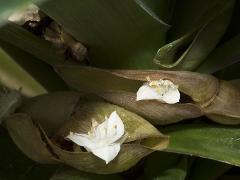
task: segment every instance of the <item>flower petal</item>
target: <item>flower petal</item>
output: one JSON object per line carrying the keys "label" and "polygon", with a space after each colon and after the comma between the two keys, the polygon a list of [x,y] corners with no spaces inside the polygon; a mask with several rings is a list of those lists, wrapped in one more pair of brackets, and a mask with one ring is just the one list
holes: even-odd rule
{"label": "flower petal", "polygon": [[96,144],[97,145],[93,140],[93,139],[86,134],[82,134],[70,132],[70,134],[65,138],[69,139],[75,143],[80,146],[83,146],[87,148],[87,149],[91,149],[96,148]]}
{"label": "flower petal", "polygon": [[98,157],[104,160],[106,163],[107,164],[115,158],[118,154],[120,150],[120,144],[118,143],[114,144],[112,144],[108,146],[106,146],[99,148],[95,149],[91,149],[92,153]]}
{"label": "flower petal", "polygon": [[124,125],[121,119],[118,115],[116,111],[112,112],[108,119],[107,119],[102,123],[98,125],[93,127],[91,131],[87,134],[82,134],[70,132],[70,133],[66,138],[70,139],[71,140],[75,143],[80,146],[84,146],[87,150],[87,151],[91,152],[95,155],[104,160],[108,163],[117,156],[117,155],[120,150],[120,145],[122,142],[114,143],[118,140],[124,135]]}
{"label": "flower petal", "polygon": [[114,112],[112,112],[107,121],[108,122],[107,131],[107,137],[110,138],[111,138],[109,143],[112,143],[120,139],[124,134],[125,128],[124,130],[124,125],[121,119],[115,110]]}
{"label": "flower petal", "polygon": [[169,104],[173,104],[179,102],[180,98],[180,93],[178,90],[177,86],[172,83],[171,81],[167,80],[160,80],[158,81],[151,81],[142,85],[137,92],[137,97],[136,99],[137,101],[142,100],[158,100]]}
{"label": "flower petal", "polygon": [[106,120],[100,124],[99,125],[95,127],[93,133],[94,131],[94,137],[95,135],[96,139],[101,140],[106,139],[107,135],[107,129],[108,121]]}
{"label": "flower petal", "polygon": [[97,140],[106,143],[104,144],[109,144],[113,143],[122,137],[124,133],[124,125],[121,119],[118,115],[116,111],[114,111],[114,113],[113,111],[107,120],[106,120],[102,123],[96,127],[94,129],[95,136]]}
{"label": "flower petal", "polygon": [[138,90],[137,92],[137,96],[136,100],[138,101],[141,100],[149,100],[160,99],[160,97],[156,90],[153,90],[155,89],[151,87],[147,84],[142,85]]}
{"label": "flower petal", "polygon": [[174,90],[170,90],[166,93],[163,95],[162,100],[163,101],[169,104],[174,104],[178,102],[179,102],[180,98],[180,94],[178,90],[176,89]]}

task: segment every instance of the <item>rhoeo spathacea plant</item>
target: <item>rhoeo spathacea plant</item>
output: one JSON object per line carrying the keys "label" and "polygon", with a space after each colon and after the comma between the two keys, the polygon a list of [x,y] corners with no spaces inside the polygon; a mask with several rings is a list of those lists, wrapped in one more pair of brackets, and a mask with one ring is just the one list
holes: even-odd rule
{"label": "rhoeo spathacea plant", "polygon": [[209,180],[220,179],[239,179],[240,153],[240,73],[240,27],[238,22],[240,3],[234,0],[181,0],[107,0],[103,1],[95,0],[12,0],[0,3],[0,121],[1,125],[0,132],[0,179],[23,179],[50,180],[91,179],[205,179]]}
{"label": "rhoeo spathacea plant", "polygon": [[[163,135],[151,124],[139,116],[115,105],[107,103],[93,97],[88,97],[76,92],[60,92],[52,94],[40,96],[30,100],[19,109],[18,112],[10,116],[6,122],[6,126],[13,139],[20,149],[33,160],[44,163],[65,163],[78,169],[98,173],[112,173],[122,171],[127,169],[133,165],[142,158],[155,150],[160,150],[166,148],[168,141],[168,137]],[[53,114],[48,118],[50,112],[58,106],[58,113]],[[45,103],[45,109],[43,113],[40,107]],[[23,130],[25,134],[18,136]],[[57,99],[61,99],[56,103]],[[79,148],[84,146],[84,149]]]}

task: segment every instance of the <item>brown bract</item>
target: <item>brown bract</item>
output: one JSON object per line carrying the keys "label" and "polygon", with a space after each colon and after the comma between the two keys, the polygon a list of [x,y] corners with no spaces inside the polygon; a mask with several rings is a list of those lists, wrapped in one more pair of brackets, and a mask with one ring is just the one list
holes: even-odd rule
{"label": "brown bract", "polygon": [[[239,101],[240,97],[238,88],[225,81],[221,81],[213,76],[209,75],[186,71],[174,71],[152,70],[109,70],[80,66],[62,65],[56,67],[57,72],[60,74],[67,84],[78,90],[91,92],[114,104],[119,105],[136,113],[144,117],[152,123],[155,124],[171,124],[182,120],[195,118],[200,116],[205,115],[214,121],[225,124],[240,124],[240,118],[239,114],[240,110]],[[153,100],[135,101],[137,89],[148,79],[154,80],[167,79],[173,82],[178,88],[181,93],[181,98],[180,103],[174,104],[165,104],[159,101]],[[188,96],[187,100],[183,100],[185,96]]]}
{"label": "brown bract", "polygon": [[[84,171],[102,174],[107,174],[120,172],[128,169],[133,166],[144,157],[156,150],[163,150],[167,148],[169,142],[169,138],[161,133],[151,124],[140,116],[121,107],[108,103],[97,97],[90,95],[70,91],[68,92],[59,92],[40,96],[27,100],[17,112],[9,117],[5,122],[10,135],[18,147],[30,158],[41,163],[63,163]],[[99,158],[75,145],[70,141],[65,138],[70,132],[85,133],[90,130],[93,119],[100,123],[114,111],[116,111],[124,123],[125,129],[125,134],[126,138],[121,146],[121,150],[116,158],[108,164]]]}

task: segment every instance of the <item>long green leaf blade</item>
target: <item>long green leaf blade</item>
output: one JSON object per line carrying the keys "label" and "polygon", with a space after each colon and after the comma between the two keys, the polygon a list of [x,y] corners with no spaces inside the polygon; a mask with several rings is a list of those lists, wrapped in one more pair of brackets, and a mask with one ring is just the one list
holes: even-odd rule
{"label": "long green leaf blade", "polygon": [[[41,7],[42,10],[60,24],[72,35],[90,49],[88,50],[91,65],[100,67],[109,68],[157,68],[152,61],[158,48],[165,43],[165,38],[168,27],[156,18],[143,7],[147,7],[147,3],[141,6],[133,0],[121,0],[123,1],[111,0],[100,1],[96,0],[86,0],[82,1],[74,0],[67,1],[63,0],[50,0]],[[159,10],[165,16],[169,16],[168,8],[170,5],[169,0],[163,0],[159,1],[155,1],[156,5],[160,8]],[[155,16],[160,19],[162,17]]]}
{"label": "long green leaf blade", "polygon": [[175,8],[173,13],[173,17],[171,21],[172,27],[170,31],[168,36],[168,40],[171,41],[175,40],[179,38],[185,34],[190,32],[194,29],[202,27],[205,24],[211,19],[216,16],[221,12],[223,7],[227,5],[225,4],[230,2],[227,0],[211,0],[213,1],[205,0],[182,0],[180,1],[176,1]]}
{"label": "long green leaf blade", "polygon": [[[225,32],[228,25],[231,19],[233,9],[234,1],[229,1],[218,8],[214,9],[210,15],[208,21],[199,28],[194,27],[185,34],[176,40],[160,48],[157,53],[154,60],[157,65],[162,69],[183,70],[189,70],[191,71],[197,68],[205,59],[208,55],[216,46]],[[219,13],[216,16],[215,13]]]}
{"label": "long green leaf blade", "polygon": [[238,166],[240,166],[240,150],[239,152],[240,144],[239,142],[240,138],[240,134],[239,127],[235,126],[224,126],[213,124],[201,123],[195,124],[191,124],[183,124],[175,125],[160,129],[161,131],[170,136],[170,143],[167,151],[198,156],[215,160],[219,161]]}
{"label": "long green leaf blade", "polygon": [[183,156],[171,153],[161,152],[156,152],[147,157],[145,168],[144,174],[145,172],[146,179],[157,180],[172,180],[170,179],[179,180],[183,180],[186,178],[188,167],[188,158],[185,156]]}
{"label": "long green leaf blade", "polygon": [[1,163],[0,164],[0,174],[1,180],[17,180],[15,179],[22,180],[44,180],[49,179],[55,170],[57,166],[49,165],[43,165],[37,164],[29,159],[21,152],[19,150],[8,135],[5,129],[1,128],[0,129],[0,147],[1,145],[0,154],[1,154],[0,159]]}
{"label": "long green leaf blade", "polygon": [[4,118],[15,111],[21,103],[22,98],[21,97],[20,93],[16,91],[10,91],[5,88],[1,87],[0,88],[0,125]]}
{"label": "long green leaf blade", "polygon": [[64,167],[62,168],[61,168],[52,176],[50,180],[97,180],[95,179],[100,180],[121,180],[122,178],[120,176],[116,175],[100,175],[88,173],[74,169]]}
{"label": "long green leaf blade", "polygon": [[192,168],[191,169],[189,177],[189,179],[194,180],[211,180],[216,179],[220,177],[233,166],[223,163],[216,161],[210,160],[208,159],[198,158],[194,163]]}
{"label": "long green leaf blade", "polygon": [[48,42],[32,34],[21,27],[15,24],[11,23],[8,24],[0,28],[0,39],[21,49],[49,64],[52,65],[59,64],[63,63],[65,59],[63,55],[57,54],[57,53],[53,46]]}
{"label": "long green leaf blade", "polygon": [[213,73],[224,68],[236,63],[240,61],[240,50],[239,52],[240,46],[240,34],[239,34],[217,48],[210,54],[209,55],[204,62],[198,67],[196,71],[198,72],[205,73]]}
{"label": "long green leaf blade", "polygon": [[23,51],[7,43],[0,41],[2,48],[0,52],[1,56],[0,67],[0,83],[5,86],[11,89],[20,90],[21,93],[26,96],[33,96],[46,93],[52,91],[68,89],[65,84],[49,66],[42,62],[38,59]]}
{"label": "long green leaf blade", "polygon": [[20,90],[21,90],[24,95],[28,96],[32,96],[46,93],[47,91],[39,82],[35,81],[33,77],[27,73],[24,69],[17,64],[14,59],[13,59],[2,49],[0,49],[0,59],[1,57],[0,66],[0,83],[7,87],[11,89]]}

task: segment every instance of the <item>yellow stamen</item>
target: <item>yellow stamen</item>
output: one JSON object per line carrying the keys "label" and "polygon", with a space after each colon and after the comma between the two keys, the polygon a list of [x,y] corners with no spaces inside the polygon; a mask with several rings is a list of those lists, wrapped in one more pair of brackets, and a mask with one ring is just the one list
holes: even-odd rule
{"label": "yellow stamen", "polygon": [[149,76],[146,77],[147,81],[151,82],[151,80]]}

